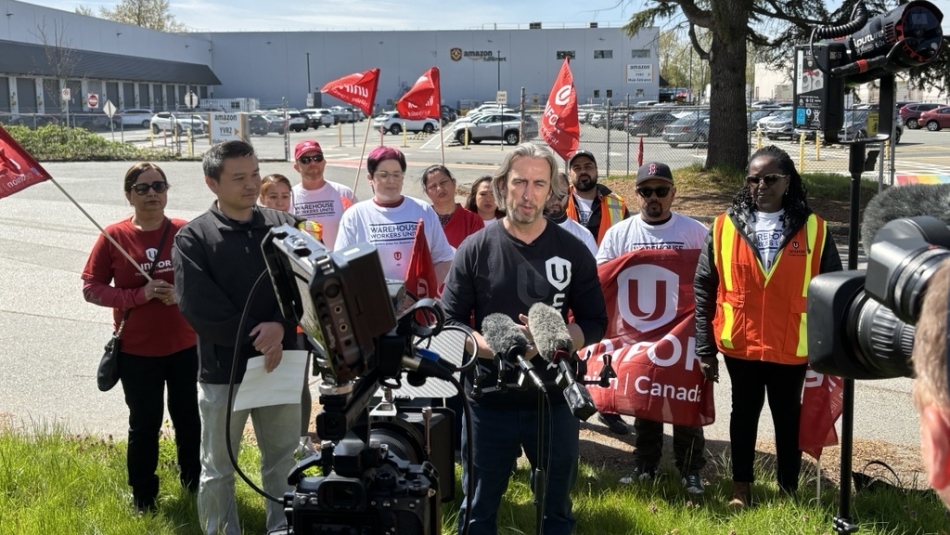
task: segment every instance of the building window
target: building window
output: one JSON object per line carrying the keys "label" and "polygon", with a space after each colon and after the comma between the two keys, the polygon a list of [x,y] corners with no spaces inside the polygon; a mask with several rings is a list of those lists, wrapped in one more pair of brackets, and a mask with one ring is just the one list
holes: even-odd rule
{"label": "building window", "polygon": [[569,51],[557,51],[556,56],[558,60],[562,60],[568,57],[572,59],[576,59],[576,53],[573,49]]}
{"label": "building window", "polygon": [[594,50],[594,59],[612,59],[613,55],[611,50]]}
{"label": "building window", "polygon": [[606,92],[606,98],[612,98],[613,94],[611,89],[607,89]]}
{"label": "building window", "polygon": [[635,49],[631,51],[631,57],[635,59],[646,58],[651,58],[651,49]]}
{"label": "building window", "polygon": [[600,98],[600,90],[596,90],[596,88],[593,92],[594,99],[595,98]]}

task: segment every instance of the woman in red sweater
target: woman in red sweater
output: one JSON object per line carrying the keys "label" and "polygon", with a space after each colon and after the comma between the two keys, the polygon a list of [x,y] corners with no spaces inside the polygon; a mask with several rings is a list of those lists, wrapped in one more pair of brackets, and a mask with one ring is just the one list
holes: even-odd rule
{"label": "woman in red sweater", "polygon": [[449,170],[444,165],[432,165],[423,172],[422,179],[422,184],[440,220],[444,232],[449,243],[453,248],[457,248],[466,237],[484,228],[484,223],[478,215],[463,208],[456,200],[456,181]]}
{"label": "woman in red sweater", "polygon": [[[156,473],[159,453],[159,438],[164,412],[164,390],[168,390],[168,409],[175,432],[179,476],[182,486],[193,492],[197,490],[201,471],[199,455],[201,425],[197,402],[197,384],[198,364],[195,333],[178,309],[175,293],[171,251],[174,236],[187,221],[167,218],[164,213],[169,185],[163,171],[156,165],[144,162],[133,165],[125,174],[124,189],[126,198],[135,211],[132,216],[109,226],[105,230],[139,265],[141,272],[107,239],[100,235],[82,273],[84,299],[91,303],[113,309],[114,329],[119,329],[124,313],[130,311],[121,331],[120,378],[129,412],[129,431],[127,461],[128,483],[132,488],[135,507],[141,513],[155,510],[160,480]],[[141,271],[152,272],[148,281]]]}

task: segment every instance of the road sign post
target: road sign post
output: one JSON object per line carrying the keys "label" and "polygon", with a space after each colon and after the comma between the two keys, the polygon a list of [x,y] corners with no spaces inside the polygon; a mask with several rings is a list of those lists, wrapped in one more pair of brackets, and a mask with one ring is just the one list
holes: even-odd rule
{"label": "road sign post", "polygon": [[193,91],[189,91],[185,97],[184,102],[187,108],[192,109],[197,108],[199,101],[198,97]]}
{"label": "road sign post", "polygon": [[111,101],[107,99],[102,109],[109,119],[110,126],[110,130],[112,134],[112,141],[115,141],[114,136],[114,123],[113,118],[116,111],[116,107]]}

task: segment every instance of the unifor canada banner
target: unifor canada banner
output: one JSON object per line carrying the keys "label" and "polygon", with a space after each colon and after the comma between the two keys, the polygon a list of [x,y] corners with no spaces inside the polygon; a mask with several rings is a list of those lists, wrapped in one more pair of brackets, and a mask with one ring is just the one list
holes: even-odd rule
{"label": "unifor canada banner", "polygon": [[704,378],[700,360],[695,353],[695,304],[693,282],[700,250],[640,249],[600,265],[598,271],[606,302],[609,322],[604,340],[577,352],[582,359],[589,354],[587,379],[597,379],[603,366],[603,355],[610,354],[617,376],[607,388],[588,387],[599,411],[624,414],[680,425],[705,426],[715,422],[713,383]]}

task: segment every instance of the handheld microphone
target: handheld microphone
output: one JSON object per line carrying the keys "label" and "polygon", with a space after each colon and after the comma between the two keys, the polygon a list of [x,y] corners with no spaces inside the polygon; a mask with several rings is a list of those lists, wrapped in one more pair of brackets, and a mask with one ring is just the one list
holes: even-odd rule
{"label": "handheld microphone", "polygon": [[865,254],[870,254],[870,249],[876,234],[884,225],[893,220],[907,217],[930,216],[940,220],[946,224],[950,224],[950,184],[931,185],[919,184],[911,184],[903,186],[889,188],[871,199],[865,209],[861,229],[861,236]]}
{"label": "handheld microphone", "polygon": [[557,365],[559,370],[557,383],[563,390],[566,401],[573,415],[584,422],[597,411],[596,407],[589,392],[585,386],[577,381],[573,367],[573,341],[561,314],[554,308],[543,303],[535,303],[529,310],[528,323],[536,345],[542,358]]}
{"label": "handheld microphone", "polygon": [[[492,352],[501,356],[505,361],[518,364],[522,370],[543,393],[547,393],[547,388],[534,366],[528,361],[524,357],[527,352],[528,343],[527,339],[512,319],[506,315],[499,313],[495,313],[487,315],[482,323],[482,333]],[[498,372],[501,374],[501,367]]]}

